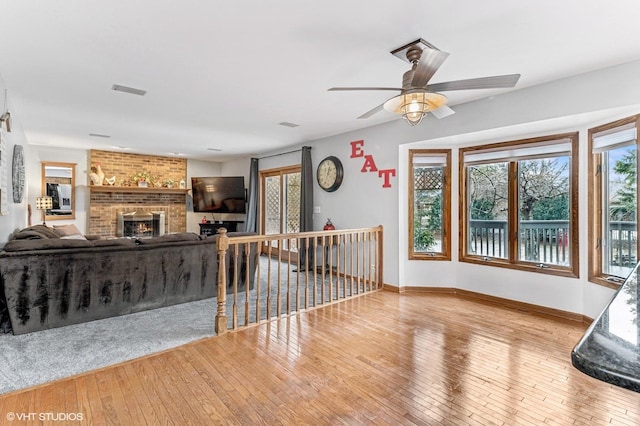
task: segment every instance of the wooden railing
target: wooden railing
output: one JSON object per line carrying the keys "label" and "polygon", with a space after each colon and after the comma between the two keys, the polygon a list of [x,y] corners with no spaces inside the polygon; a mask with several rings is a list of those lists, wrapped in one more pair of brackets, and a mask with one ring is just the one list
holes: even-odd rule
{"label": "wooden railing", "polygon": [[220,229],[217,242],[218,256],[218,266],[218,289],[215,331],[220,334],[243,327],[353,297],[382,288],[383,226],[372,228],[270,235],[229,236],[224,228]]}
{"label": "wooden railing", "polygon": [[610,264],[614,266],[630,268],[634,267],[638,261],[637,256],[637,223],[626,221],[611,221],[609,224],[609,232],[610,240],[609,252]]}

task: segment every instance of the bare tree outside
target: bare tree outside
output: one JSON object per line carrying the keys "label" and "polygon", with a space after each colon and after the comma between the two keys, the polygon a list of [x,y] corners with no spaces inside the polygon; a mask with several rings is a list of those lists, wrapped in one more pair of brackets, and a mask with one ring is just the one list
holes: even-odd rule
{"label": "bare tree outside", "polygon": [[[569,156],[538,159],[525,159],[517,162],[517,202],[519,222],[519,256],[521,260],[562,264],[566,264],[568,258],[569,248],[566,244],[569,228]],[[469,197],[468,204],[470,221],[469,226],[469,252],[481,255],[506,258],[508,254],[509,236],[508,218],[509,214],[509,162],[497,162],[493,163],[468,166]]]}

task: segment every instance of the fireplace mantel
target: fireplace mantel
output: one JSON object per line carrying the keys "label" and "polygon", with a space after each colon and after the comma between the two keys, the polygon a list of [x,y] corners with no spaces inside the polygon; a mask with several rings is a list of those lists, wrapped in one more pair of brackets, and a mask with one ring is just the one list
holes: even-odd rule
{"label": "fireplace mantel", "polygon": [[91,192],[112,193],[146,193],[169,194],[186,194],[190,189],[173,188],[159,187],[146,187],[124,186],[106,186],[108,185],[95,186],[91,185],[93,186],[89,186]]}

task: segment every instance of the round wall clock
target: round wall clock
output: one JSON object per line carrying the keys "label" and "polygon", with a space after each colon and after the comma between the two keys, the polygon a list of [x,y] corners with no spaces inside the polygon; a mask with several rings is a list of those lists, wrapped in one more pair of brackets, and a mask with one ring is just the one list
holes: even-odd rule
{"label": "round wall clock", "polygon": [[328,156],[320,162],[317,168],[317,182],[322,189],[328,192],[336,191],[342,183],[344,171],[341,161],[336,156]]}
{"label": "round wall clock", "polygon": [[23,199],[24,188],[25,184],[24,155],[24,150],[22,145],[15,145],[13,152],[12,175],[13,203],[21,203]]}

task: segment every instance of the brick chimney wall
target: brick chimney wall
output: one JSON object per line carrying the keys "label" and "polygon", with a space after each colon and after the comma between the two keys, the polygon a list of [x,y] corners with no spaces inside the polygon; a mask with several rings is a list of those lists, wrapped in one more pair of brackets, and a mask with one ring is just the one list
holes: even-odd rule
{"label": "brick chimney wall", "polygon": [[[115,175],[117,180],[110,192],[98,192],[91,191],[90,199],[88,233],[108,237],[116,237],[117,211],[132,212],[164,211],[166,216],[165,232],[186,232],[186,194],[162,192],[163,188],[158,187],[158,192],[136,192],[130,187],[137,187],[137,183],[133,182],[131,177],[136,173],[144,170],[148,171],[161,182],[166,179],[171,179],[176,182],[174,188],[178,188],[178,181],[187,179],[186,160],[178,158],[95,150],[91,150],[89,158],[90,166],[95,168],[99,164],[107,179]],[[89,179],[86,185],[94,186]],[[104,186],[108,186],[105,181]]]}

